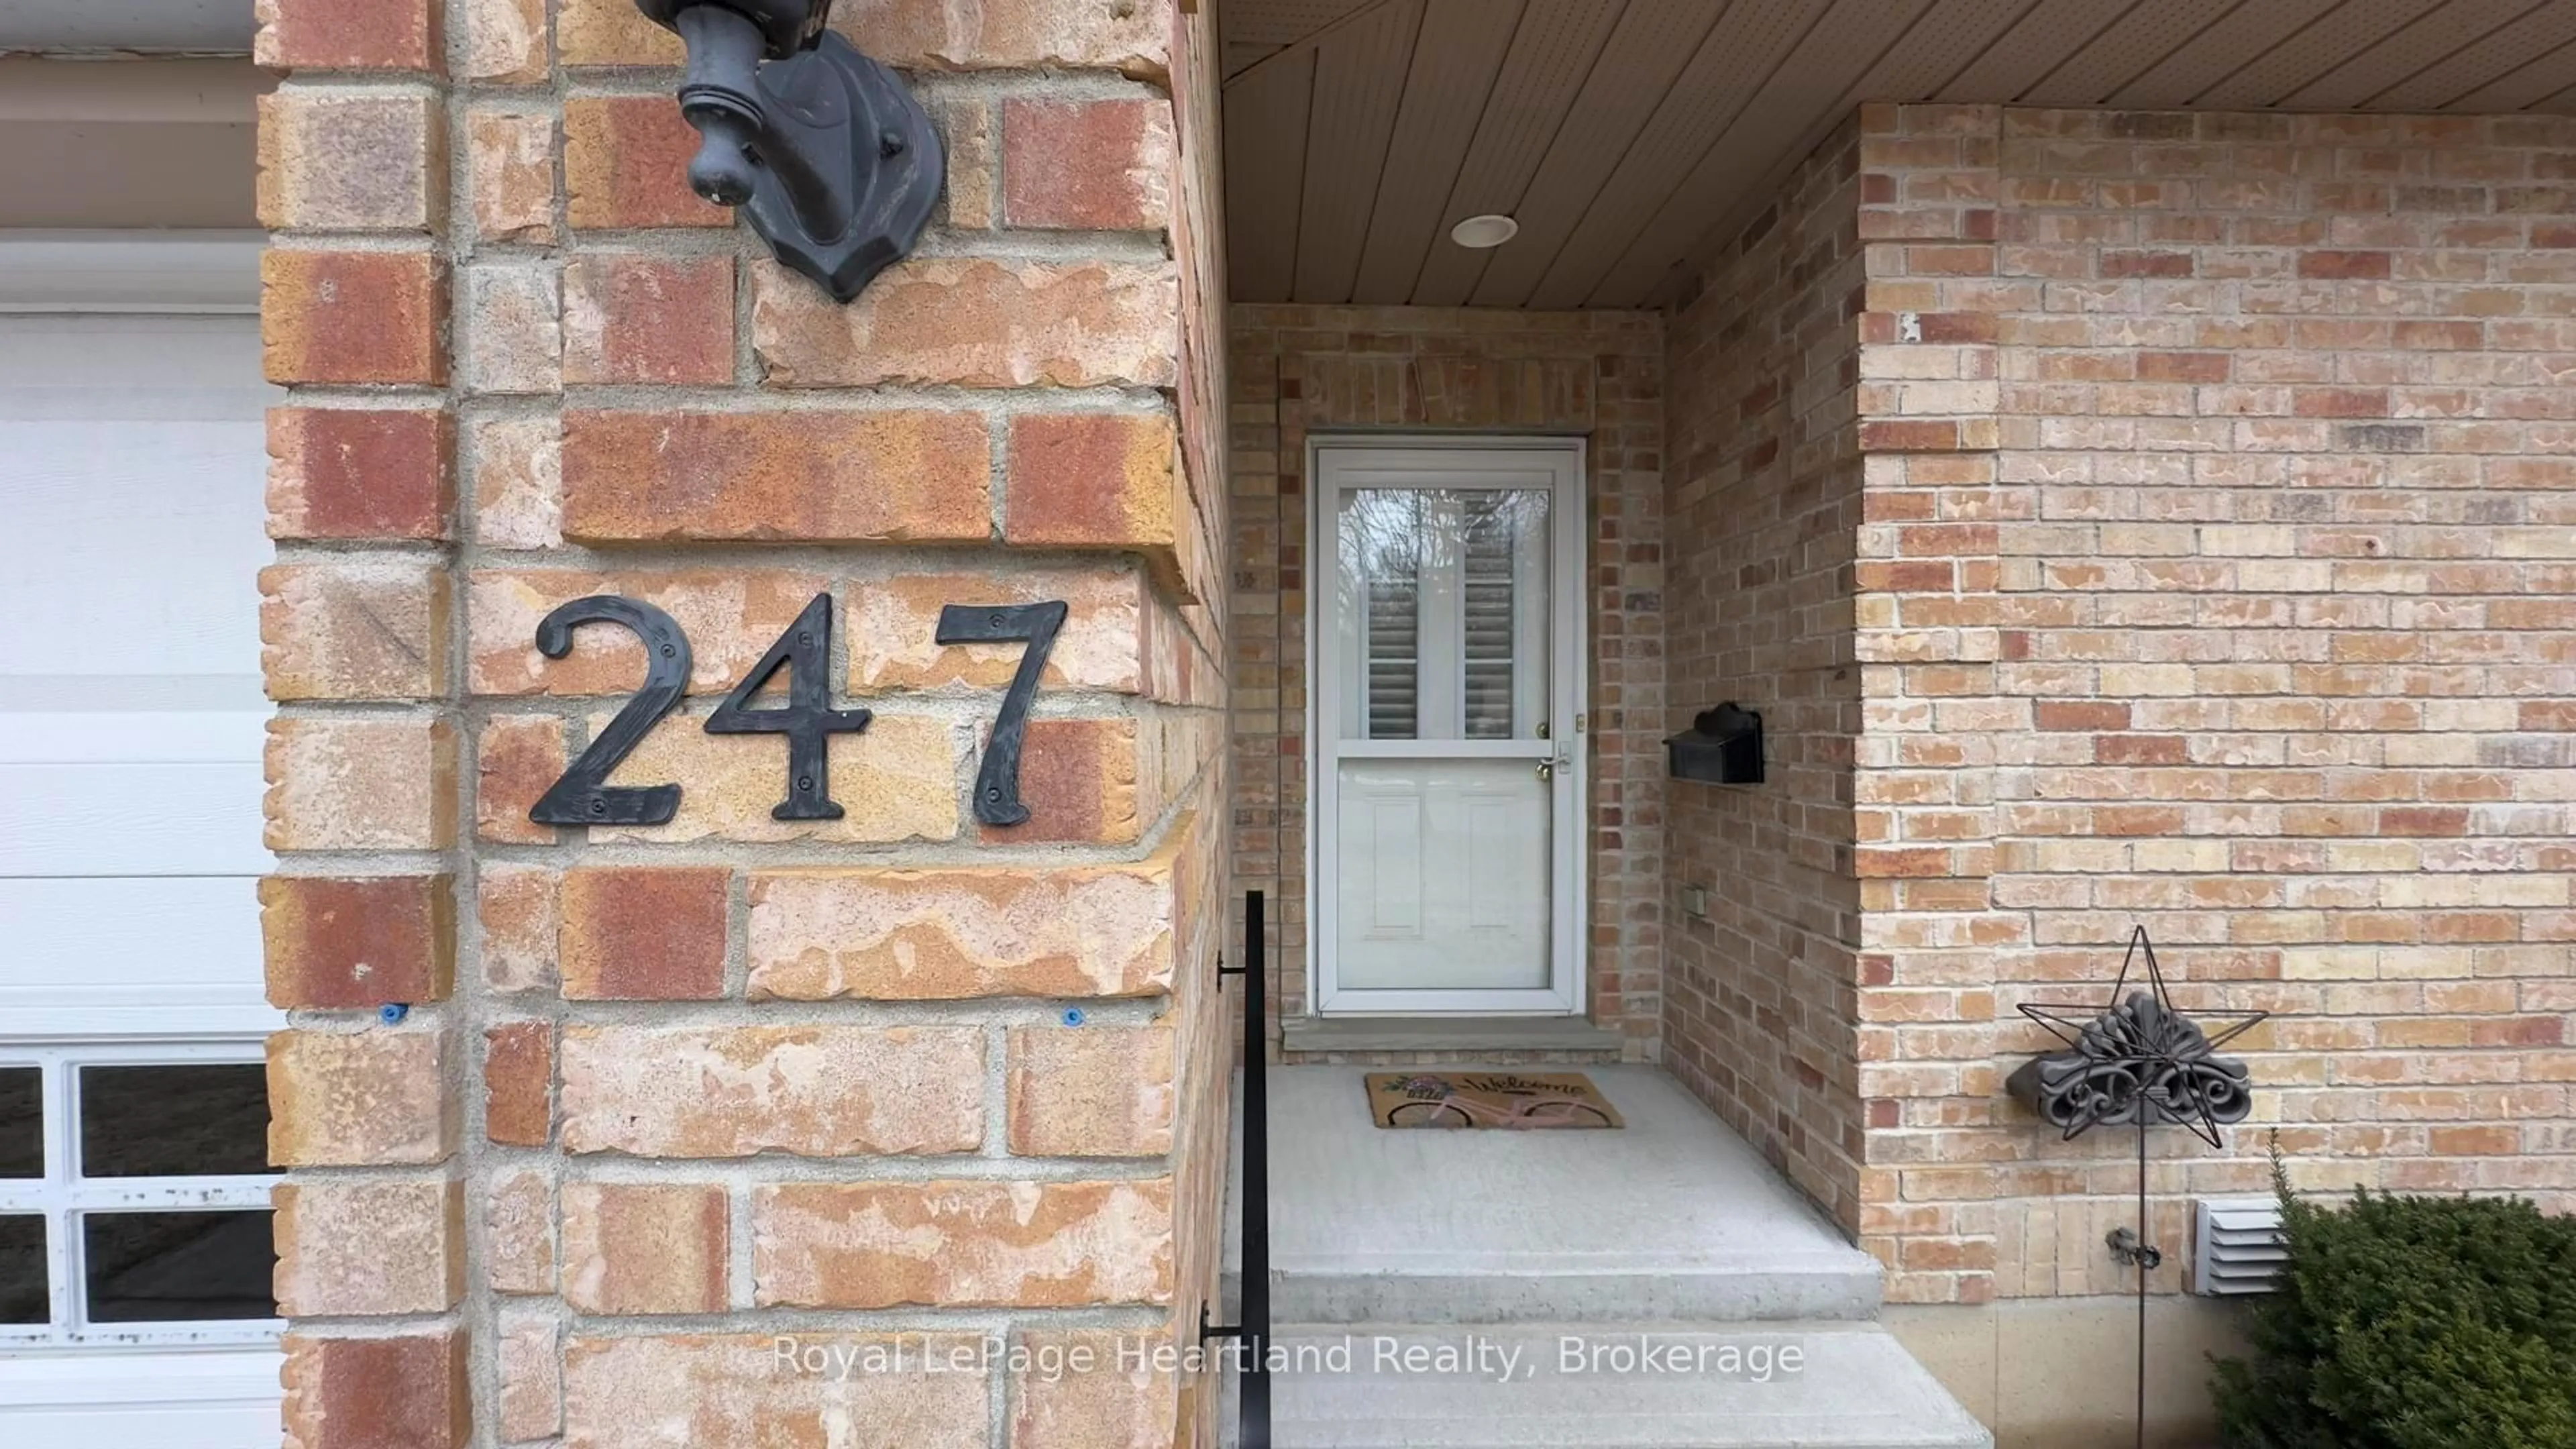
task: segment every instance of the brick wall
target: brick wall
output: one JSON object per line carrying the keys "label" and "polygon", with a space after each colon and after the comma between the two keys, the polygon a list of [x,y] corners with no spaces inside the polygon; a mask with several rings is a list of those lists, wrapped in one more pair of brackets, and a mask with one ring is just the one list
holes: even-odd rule
{"label": "brick wall", "polygon": [[1509,312],[1427,308],[1239,305],[1230,313],[1233,663],[1234,875],[1238,887],[1270,893],[1273,1011],[1293,1017],[1310,1012],[1306,905],[1308,725],[1306,613],[1309,581],[1307,441],[1326,432],[1570,433],[1587,439],[1587,615],[1590,702],[1589,956],[1591,1020],[1626,1033],[1629,1059],[1649,1059],[1659,1030],[1663,851],[1662,399],[1660,322],[1650,314]]}
{"label": "brick wall", "polygon": [[[1696,713],[1733,699],[1764,715],[1767,780],[1757,787],[1669,781],[1663,1063],[1841,1222],[1857,1226],[1863,1122],[1857,1079],[1854,1009],[1860,897],[1853,871],[1852,760],[1861,700],[1852,611],[1863,486],[1854,399],[1863,260],[1857,232],[1858,134],[1850,127],[1813,154],[1773,206],[1747,227],[1667,322],[1671,462],[1666,507],[1668,681],[1666,731],[1689,729]],[[1705,915],[1685,909],[1685,887],[1706,890]]]}
{"label": "brick wall", "polygon": [[[259,59],[290,74],[262,115],[266,368],[293,396],[272,418],[274,568],[263,577],[272,725],[266,925],[272,999],[295,1014],[270,1051],[287,1371],[288,1442],[303,1445],[822,1443],[841,1417],[904,1446],[1162,1446],[1209,1407],[1191,1374],[922,1373],[921,1344],[1190,1342],[1213,1267],[1227,1046],[1211,973],[1224,911],[1223,630],[1210,541],[1221,538],[1222,377],[1181,361],[1223,308],[1211,237],[1210,33],[1165,1],[844,4],[838,25],[912,79],[949,143],[948,196],[921,253],[839,308],[684,189],[675,45],[623,0],[264,0]],[[526,810],[639,684],[644,652],[617,629],[587,625],[562,661],[534,649],[535,623],[561,601],[602,592],[651,601],[682,622],[695,649],[689,700],[611,778],[685,789],[668,825],[559,831]],[[838,601],[833,699],[876,717],[831,745],[834,822],[779,822],[784,744],[702,731],[704,718],[820,591]],[[980,828],[967,808],[976,763],[1019,648],[934,645],[942,604],[1046,599],[1072,606],[1028,734],[1026,827]],[[771,1356],[776,1332],[913,1336],[908,1370],[847,1376],[789,1371]]]}
{"label": "brick wall", "polygon": [[1859,413],[1868,462],[1860,612],[1866,723],[1857,778],[1864,922],[1861,1089],[1872,1114],[1864,1225],[1900,1296],[1931,1300],[2115,1290],[2102,1232],[2131,1216],[2124,1135],[2063,1146],[1999,1097],[1999,1075],[2043,1044],[2013,1005],[2098,995],[2133,921],[2151,927],[2184,1008],[2270,1008],[2284,1017],[2249,1040],[2258,1118],[2221,1154],[2161,1133],[2156,1237],[2183,1242],[2187,1194],[2261,1190],[2263,1127],[2273,1124],[2302,1186],[2517,1190],[2576,1207],[2575,1007],[2576,825],[2576,480],[2564,362],[2576,339],[2576,124],[2563,117],[2200,116],[1924,107],[1864,112],[1860,233],[1871,243]]}

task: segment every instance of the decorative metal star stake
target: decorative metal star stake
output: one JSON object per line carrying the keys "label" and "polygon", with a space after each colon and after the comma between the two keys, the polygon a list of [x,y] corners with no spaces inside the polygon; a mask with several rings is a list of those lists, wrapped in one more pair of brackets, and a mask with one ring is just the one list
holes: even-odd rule
{"label": "decorative metal star stake", "polygon": [[[2213,1034],[2176,1010],[2144,926],[2134,930],[2108,1005],[2089,1017],[2069,1014],[2076,1009],[2025,1003],[2018,1010],[2056,1035],[2069,1049],[2033,1058],[2012,1074],[2006,1088],[2072,1139],[2100,1124],[2183,1125],[2214,1147],[2222,1145],[2219,1127],[2244,1120],[2252,1106],[2248,1070],[2240,1060],[2216,1056],[2216,1050],[2269,1017],[2267,1011],[2221,1014],[2227,1023]],[[2134,962],[2143,953],[2152,988],[2121,996]]]}

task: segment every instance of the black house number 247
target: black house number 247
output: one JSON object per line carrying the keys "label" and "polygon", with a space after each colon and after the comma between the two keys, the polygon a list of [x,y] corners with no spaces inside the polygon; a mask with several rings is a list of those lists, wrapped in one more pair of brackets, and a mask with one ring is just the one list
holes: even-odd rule
{"label": "black house number 247", "polygon": [[[683,699],[693,663],[689,641],[679,624],[658,607],[636,600],[600,594],[566,602],[541,621],[534,637],[541,653],[558,660],[569,654],[577,626],[599,622],[627,629],[644,644],[648,666],[645,683],[529,810],[536,823],[563,826],[663,824],[674,818],[681,800],[681,785],[611,786],[605,780]],[[771,812],[779,820],[830,820],[845,813],[829,794],[828,741],[833,734],[861,734],[872,720],[870,710],[833,708],[829,680],[833,624],[831,595],[818,594],[703,724],[710,734],[779,734],[787,737],[786,796]],[[999,711],[975,784],[974,813],[979,823],[1006,827],[1025,823],[1031,814],[1018,796],[1026,717],[1068,607],[1062,600],[1020,605],[947,605],[934,635],[940,645],[1024,640],[1026,649]],[[785,705],[761,707],[752,702],[782,668],[790,673]]]}

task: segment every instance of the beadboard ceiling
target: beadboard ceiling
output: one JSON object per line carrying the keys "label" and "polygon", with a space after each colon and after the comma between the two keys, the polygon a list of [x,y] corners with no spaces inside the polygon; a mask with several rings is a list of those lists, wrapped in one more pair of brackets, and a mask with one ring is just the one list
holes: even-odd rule
{"label": "beadboard ceiling", "polygon": [[[2497,112],[2576,110],[2576,0],[1215,0],[1225,40],[1227,201],[1232,293],[1238,300],[1552,308],[1640,306],[1663,296],[1862,100],[1928,100],[2164,108]],[[1521,233],[1499,249],[1471,252],[1447,240],[1456,221],[1488,211],[1514,215]]]}

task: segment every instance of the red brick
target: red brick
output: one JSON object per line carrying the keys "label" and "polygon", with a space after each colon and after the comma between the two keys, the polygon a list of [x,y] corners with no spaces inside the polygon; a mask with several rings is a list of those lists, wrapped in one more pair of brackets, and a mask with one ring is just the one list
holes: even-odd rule
{"label": "red brick", "polygon": [[690,540],[981,543],[991,537],[988,426],[980,414],[961,412],[799,412],[760,413],[572,412],[564,420],[563,534],[588,542],[660,542]]}
{"label": "red brick", "polygon": [[2390,415],[2390,396],[2386,389],[2346,388],[2301,388],[2295,394],[2295,413],[2302,417],[2354,418],[2383,418]]}
{"label": "red brick", "polygon": [[476,835],[479,839],[503,843],[553,844],[561,837],[558,828],[533,822],[528,812],[567,768],[564,722],[554,715],[496,716],[487,721],[477,737]]}
{"label": "red brick", "polygon": [[259,882],[268,1000],[282,1009],[371,1009],[387,1003],[422,1003],[447,999],[452,985],[454,954],[454,912],[451,876],[430,875],[357,878],[270,876]]}
{"label": "red brick", "polygon": [[702,1000],[720,997],[724,990],[730,872],[722,868],[644,868],[602,867],[566,871],[561,882],[559,954],[563,996],[571,1000]]}
{"label": "red brick", "polygon": [[983,826],[982,837],[988,843],[1090,842],[1125,843],[1139,839],[1146,824],[1140,806],[1140,766],[1137,721],[1124,718],[1034,719],[1027,721],[1020,781],[1021,798],[1031,818],[1016,827]]}
{"label": "red brick", "polygon": [[1181,346],[1177,268],[1167,262],[1065,261],[986,257],[916,257],[889,269],[852,303],[840,305],[806,279],[772,263],[756,263],[752,275],[754,340],[766,383],[772,387],[827,388],[910,384],[997,388],[1127,386],[1170,387],[1177,382]]}
{"label": "red brick", "polygon": [[568,1183],[563,1190],[564,1299],[578,1311],[605,1314],[678,1314],[723,1312],[729,1307],[730,1207],[725,1188],[716,1184]]}
{"label": "red brick", "polygon": [[2298,276],[2310,279],[2365,279],[2380,280],[2390,278],[2392,269],[2391,255],[2384,251],[2350,251],[2312,250],[2300,253],[2297,265]]}
{"label": "red brick", "polygon": [[2193,256],[2189,253],[2105,250],[2100,256],[2099,275],[2104,278],[2177,278],[2194,276],[2196,268]]}
{"label": "red brick", "polygon": [[2439,807],[2389,807],[2378,812],[2378,833],[2388,836],[2417,837],[2453,837],[2465,835],[2468,829],[2469,811],[2463,808]]}
{"label": "red brick", "polygon": [[296,1449],[461,1449],[470,1441],[470,1381],[463,1330],[430,1335],[383,1338],[327,1338],[293,1332],[284,1337],[282,1414],[286,1443]]}
{"label": "red brick", "polygon": [[2233,361],[2231,354],[2220,352],[2140,352],[2136,359],[2136,375],[2139,381],[2203,384],[2223,383],[2231,377]]}
{"label": "red brick", "polygon": [[2130,723],[2130,705],[2117,702],[2080,700],[2038,701],[2034,707],[2035,726],[2040,730],[2082,732],[2102,730],[2126,730]]}
{"label": "red brick", "polygon": [[564,382],[575,384],[730,384],[735,372],[733,260],[724,256],[672,259],[634,255],[593,254],[573,257],[564,271]]}
{"label": "red brick", "polygon": [[445,263],[427,252],[331,252],[271,248],[262,254],[262,330],[266,378],[279,384],[445,384],[448,360],[444,337],[449,298]]}
{"label": "red brick", "polygon": [[1172,1149],[1175,1112],[1175,1035],[1168,1027],[1015,1027],[1008,1034],[1006,1072],[1010,1151],[1023,1156],[1160,1157]]}
{"label": "red brick", "polygon": [[1159,230],[1168,223],[1175,154],[1170,102],[1159,98],[1088,101],[1014,97],[1004,104],[1004,216],[1013,227],[1080,230]]}
{"label": "red brick", "polygon": [[734,223],[734,211],[704,202],[687,185],[686,170],[701,141],[668,94],[646,96],[572,97],[564,105],[564,168],[568,223],[575,229],[674,227],[729,227]]}
{"label": "red brick", "polygon": [[348,559],[270,566],[259,573],[262,663],[268,697],[279,701],[425,699],[445,694],[449,661],[450,577],[444,567],[411,558]]}
{"label": "red brick", "polygon": [[252,53],[257,64],[273,69],[441,71],[443,64],[442,18],[445,6],[440,0],[258,0],[255,10],[260,23]]}
{"label": "red brick", "polygon": [[987,0],[965,7],[948,0],[878,0],[866,5],[843,5],[834,14],[835,27],[852,39],[866,53],[898,69],[931,71],[1112,69],[1141,79],[1164,79],[1174,21],[1172,0],[1131,0],[1105,5],[1093,0]]}
{"label": "red brick", "polygon": [[498,1144],[543,1148],[551,1141],[552,1131],[555,1028],[549,1021],[521,1021],[488,1028],[485,1033],[484,1076],[486,1136]]}
{"label": "red brick", "polygon": [[442,539],[449,537],[456,498],[454,462],[455,434],[452,414],[424,409],[393,410],[280,407],[268,412],[268,533],[278,539]]}
{"label": "red brick", "polygon": [[1035,414],[1011,420],[1003,537],[1012,544],[1154,549],[1172,547],[1175,541],[1174,493],[1175,434],[1168,414]]}

